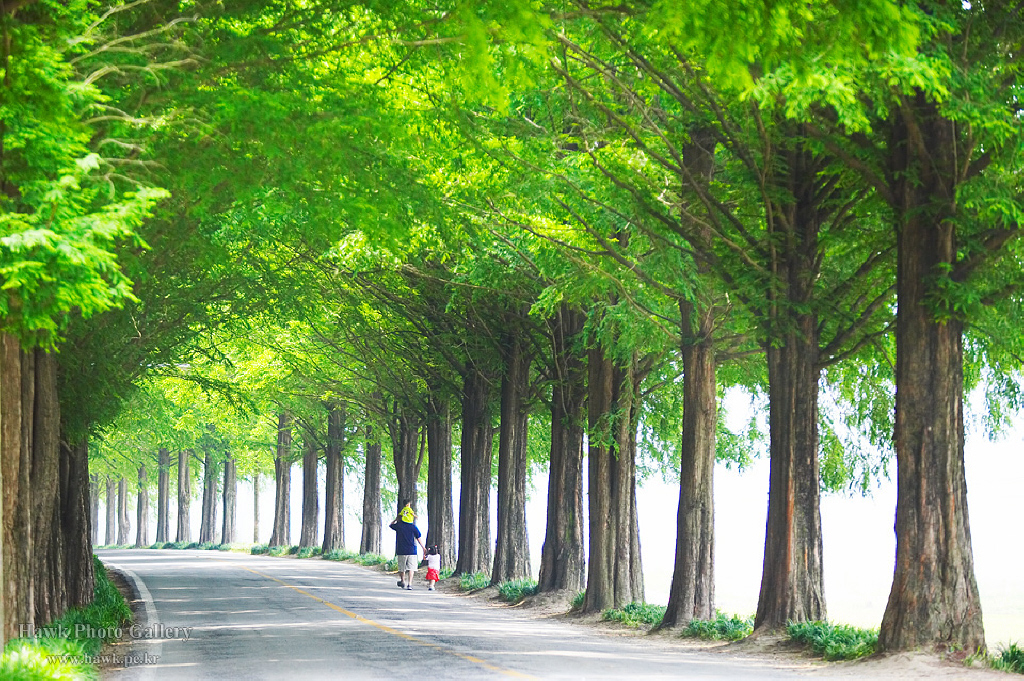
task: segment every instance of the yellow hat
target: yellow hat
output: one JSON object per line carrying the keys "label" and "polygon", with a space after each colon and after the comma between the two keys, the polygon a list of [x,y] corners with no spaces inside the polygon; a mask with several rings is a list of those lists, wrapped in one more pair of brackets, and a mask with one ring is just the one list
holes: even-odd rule
{"label": "yellow hat", "polygon": [[415,515],[410,506],[406,504],[402,509],[399,514],[402,521],[408,523],[412,523]]}

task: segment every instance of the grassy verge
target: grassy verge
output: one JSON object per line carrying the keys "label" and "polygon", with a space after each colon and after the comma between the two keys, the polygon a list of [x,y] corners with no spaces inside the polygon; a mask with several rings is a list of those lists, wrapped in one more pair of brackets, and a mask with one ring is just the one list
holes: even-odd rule
{"label": "grassy verge", "polygon": [[580,610],[583,606],[585,599],[586,591],[577,591],[573,596],[570,602],[570,609],[574,611]]}
{"label": "grassy verge", "polygon": [[1001,645],[996,653],[981,653],[970,656],[965,660],[965,664],[972,666],[979,661],[994,669],[1013,673],[1024,674],[1024,649],[1015,642],[1005,646]]}
{"label": "grassy verge", "polygon": [[523,600],[527,596],[535,595],[537,592],[537,582],[530,578],[524,578],[522,579],[512,580],[500,583],[498,586],[498,593],[501,600],[511,603],[517,603]]}
{"label": "grassy verge", "polygon": [[365,554],[362,554],[354,558],[355,562],[361,565],[368,566],[378,565],[387,562],[387,558],[378,554],[369,553]]}
{"label": "grassy verge", "polygon": [[490,584],[490,575],[484,571],[471,574],[462,574],[460,577],[460,583],[459,585],[462,590],[469,591],[487,588]]}
{"label": "grassy verge", "polygon": [[620,609],[606,609],[601,614],[601,620],[619,622],[627,626],[634,628],[644,625],[656,626],[662,622],[666,608],[662,606],[644,603],[632,602]]}
{"label": "grassy verge", "polygon": [[118,638],[122,627],[131,621],[131,610],[116,587],[109,579],[101,562],[94,557],[96,578],[93,603],[84,608],[70,610],[57,620],[36,630],[35,637],[11,640],[5,647],[0,665],[0,679],[98,679],[98,670],[89,659],[99,653],[105,641]]}
{"label": "grassy verge", "polygon": [[682,632],[682,636],[699,638],[707,640],[728,640],[732,641],[739,640],[749,635],[753,629],[753,617],[743,618],[735,614],[730,617],[724,613],[718,612],[715,619],[709,620],[692,620]]}
{"label": "grassy verge", "polygon": [[863,629],[847,625],[819,621],[811,622],[791,623],[788,627],[788,633],[791,639],[809,645],[813,651],[828,660],[848,660],[866,656],[874,653],[879,633],[874,629]]}

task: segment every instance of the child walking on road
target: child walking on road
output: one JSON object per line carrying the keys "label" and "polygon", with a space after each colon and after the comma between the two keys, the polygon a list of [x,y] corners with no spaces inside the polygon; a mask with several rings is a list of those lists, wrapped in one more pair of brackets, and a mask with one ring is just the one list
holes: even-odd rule
{"label": "child walking on road", "polygon": [[428,590],[432,591],[435,590],[435,583],[440,579],[439,575],[440,567],[440,557],[437,545],[428,547],[426,557],[428,570],[427,568],[426,580],[428,584]]}

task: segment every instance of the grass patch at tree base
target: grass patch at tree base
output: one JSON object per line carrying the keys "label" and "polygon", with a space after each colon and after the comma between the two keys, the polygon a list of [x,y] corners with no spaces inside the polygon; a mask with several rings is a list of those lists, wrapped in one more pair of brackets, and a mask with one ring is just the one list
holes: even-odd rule
{"label": "grass patch at tree base", "polygon": [[790,623],[786,629],[790,639],[809,645],[813,651],[828,660],[850,660],[874,654],[879,634],[876,629],[863,629],[848,625],[830,623],[823,621]]}
{"label": "grass patch at tree base", "polygon": [[620,609],[606,609],[601,614],[601,620],[619,622],[631,628],[636,628],[642,625],[648,625],[655,626],[661,623],[666,611],[666,606],[644,603],[632,602]]}
{"label": "grass patch at tree base", "polygon": [[98,679],[98,671],[90,660],[99,653],[104,642],[113,639],[123,626],[131,622],[131,610],[114,583],[110,580],[102,563],[94,557],[95,582],[93,603],[83,608],[70,609],[60,618],[37,629],[33,638],[12,639],[5,647],[0,665],[0,679]]}
{"label": "grass patch at tree base", "polygon": [[461,590],[468,591],[472,591],[487,588],[490,584],[490,575],[485,572],[478,572],[470,574],[464,574],[460,575],[460,580],[459,585]]}
{"label": "grass patch at tree base", "polygon": [[531,596],[536,594],[538,585],[536,581],[530,578],[521,578],[523,579],[511,580],[500,583],[497,588],[500,600],[510,603],[517,603],[523,600],[527,596]]}
{"label": "grass patch at tree base", "polygon": [[735,641],[747,637],[753,630],[753,616],[745,618],[735,614],[730,617],[724,613],[719,611],[714,619],[708,620],[691,620],[683,631],[681,635],[685,637],[692,637],[707,640],[724,640]]}

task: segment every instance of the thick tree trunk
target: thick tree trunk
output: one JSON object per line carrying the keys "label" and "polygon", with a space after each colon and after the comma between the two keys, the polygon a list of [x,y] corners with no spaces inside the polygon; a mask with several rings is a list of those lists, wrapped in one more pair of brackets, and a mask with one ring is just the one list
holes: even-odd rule
{"label": "thick tree trunk", "polygon": [[941,118],[935,106],[920,95],[900,114],[914,120],[900,119],[894,129],[893,142],[898,221],[896,408],[895,441],[897,460],[896,557],[893,583],[880,630],[878,648],[884,651],[907,650],[925,646],[956,647],[973,652],[985,646],[980,598],[974,573],[964,465],[962,321],[955,319],[939,323],[929,305],[935,274],[956,264],[958,251],[955,200],[960,171],[956,155],[958,140],[952,137],[953,124]]}
{"label": "thick tree trunk", "polygon": [[116,488],[116,483],[113,477],[109,476],[106,477],[105,490],[105,545],[116,545],[117,541],[116,535],[117,529],[116,511],[117,507]]}
{"label": "thick tree trunk", "polygon": [[177,513],[176,542],[191,542],[190,515],[191,487],[191,478],[189,466],[191,452],[187,450],[178,451],[177,502]]}
{"label": "thick tree trunk", "polygon": [[260,514],[259,510],[260,502],[260,486],[261,480],[258,472],[254,472],[252,481],[253,487],[253,542],[258,544],[260,535]]}
{"label": "thick tree trunk", "polygon": [[[30,625],[34,623],[34,614],[32,590],[30,477],[31,465],[31,413],[33,408],[34,370],[30,381],[22,374],[32,363],[27,359],[32,353],[22,353],[18,340],[13,336],[5,334],[0,339],[0,363],[0,460],[2,480],[2,551],[3,593],[0,597],[4,601],[1,638],[13,638],[19,635],[18,626],[22,624]],[[23,399],[23,390],[30,386],[27,400]]]}
{"label": "thick tree trunk", "polygon": [[497,535],[491,579],[493,585],[530,576],[531,570],[526,522],[526,458],[528,419],[529,413],[525,401],[529,388],[530,358],[525,354],[520,337],[515,337],[508,342],[505,353],[506,367],[501,386],[500,424],[497,511]]}
{"label": "thick tree trunk", "polygon": [[427,511],[428,521],[426,545],[438,547],[442,568],[454,568],[456,560],[452,480],[452,421],[450,404],[447,398],[431,394],[428,404],[427,435],[428,453]]}
{"label": "thick tree trunk", "polygon": [[269,546],[285,546],[290,545],[290,483],[292,436],[292,420],[290,415],[286,413],[281,413],[278,419],[278,431],[277,448],[275,452],[275,512],[273,528]]}
{"label": "thick tree trunk", "polygon": [[204,465],[204,480],[199,541],[201,544],[208,543],[216,543],[217,484],[219,475],[214,453],[210,450],[206,450]]}
{"label": "thick tree trunk", "polygon": [[131,527],[129,511],[128,496],[128,488],[127,481],[124,477],[120,477],[118,481],[117,510],[118,519],[117,540],[117,544],[121,546],[128,545]]}
{"label": "thick tree trunk", "polygon": [[327,429],[324,536],[322,546],[322,554],[345,548],[344,529],[344,451],[345,441],[344,437],[346,413],[344,405],[332,403],[327,406]]}
{"label": "thick tree trunk", "polygon": [[55,571],[59,566],[60,545],[58,541],[60,465],[60,417],[57,390],[56,360],[53,354],[35,350],[35,380],[32,434],[31,488],[32,492],[32,566],[34,582],[35,622],[50,622],[59,609],[60,592],[55,591]]}
{"label": "thick tree trunk", "polygon": [[543,591],[569,590],[577,591],[583,588],[586,572],[582,497],[582,474],[584,425],[586,398],[586,369],[578,351],[573,348],[575,338],[582,330],[585,317],[581,312],[562,307],[553,324],[555,380],[552,390],[551,419],[551,440],[546,533],[542,550],[538,590]]}
{"label": "thick tree trunk", "polygon": [[236,506],[237,494],[236,463],[234,458],[228,454],[224,464],[223,494],[223,520],[221,538],[221,544],[233,544],[236,540]]}
{"label": "thick tree trunk", "polygon": [[139,467],[138,472],[138,491],[136,512],[137,518],[137,534],[135,546],[139,548],[149,546],[148,524],[149,516],[149,501],[146,470],[145,465]]}
{"label": "thick tree trunk", "polygon": [[644,602],[640,560],[635,491],[635,420],[636,406],[635,358],[626,369],[617,368],[599,347],[591,350],[589,359],[588,412],[591,437],[588,455],[590,548],[587,588],[583,609],[589,613],[620,607],[632,602]]}
{"label": "thick tree trunk", "polygon": [[160,448],[158,452],[158,487],[156,543],[164,543],[170,541],[169,524],[169,487],[170,453],[166,448]]}
{"label": "thick tree trunk", "polygon": [[710,305],[698,309],[690,301],[680,300],[683,374],[683,420],[681,449],[680,490],[677,518],[675,561],[667,608],[661,627],[683,626],[693,619],[707,620],[715,617],[713,478],[716,450],[717,394],[714,347],[712,338],[713,322]]}
{"label": "thick tree trunk", "polygon": [[359,553],[364,554],[382,554],[381,474],[382,447],[374,435],[371,426],[366,426],[365,453],[365,467],[364,474],[361,535]]}
{"label": "thick tree trunk", "polygon": [[471,574],[488,570],[491,566],[491,552],[489,514],[493,433],[491,421],[491,386],[486,376],[471,368],[464,377],[462,407],[461,464],[461,480],[458,549],[456,574]]}
{"label": "thick tree trunk", "polygon": [[402,500],[409,500],[413,509],[416,510],[418,497],[417,483],[424,453],[419,445],[420,426],[417,420],[405,410],[396,406],[395,413],[392,418],[391,431],[394,463],[398,488],[397,502],[400,510]]}
{"label": "thick tree trunk", "polygon": [[94,516],[87,511],[92,505],[90,495],[93,487],[89,483],[87,441],[83,441],[72,447],[63,446],[63,452],[67,460],[67,484],[62,505],[62,523],[65,565],[64,582],[67,607],[83,608],[94,600],[93,548],[91,538],[93,534],[91,524]]}
{"label": "thick tree trunk", "polygon": [[818,184],[815,161],[807,152],[791,151],[786,163],[794,200],[779,209],[789,213],[785,221],[791,228],[777,250],[772,266],[779,284],[769,294],[766,354],[768,364],[770,449],[769,499],[762,581],[755,623],[756,630],[770,630],[786,626],[789,621],[824,620],[827,614],[824,593],[818,447],[819,324],[816,313],[801,311],[812,306],[821,216],[815,195]]}
{"label": "thick tree trunk", "polygon": [[303,478],[302,495],[302,509],[299,547],[314,547],[318,542],[318,524],[319,506],[317,472],[318,462],[318,454],[316,445],[312,437],[307,435],[304,439],[304,451],[302,463]]}

